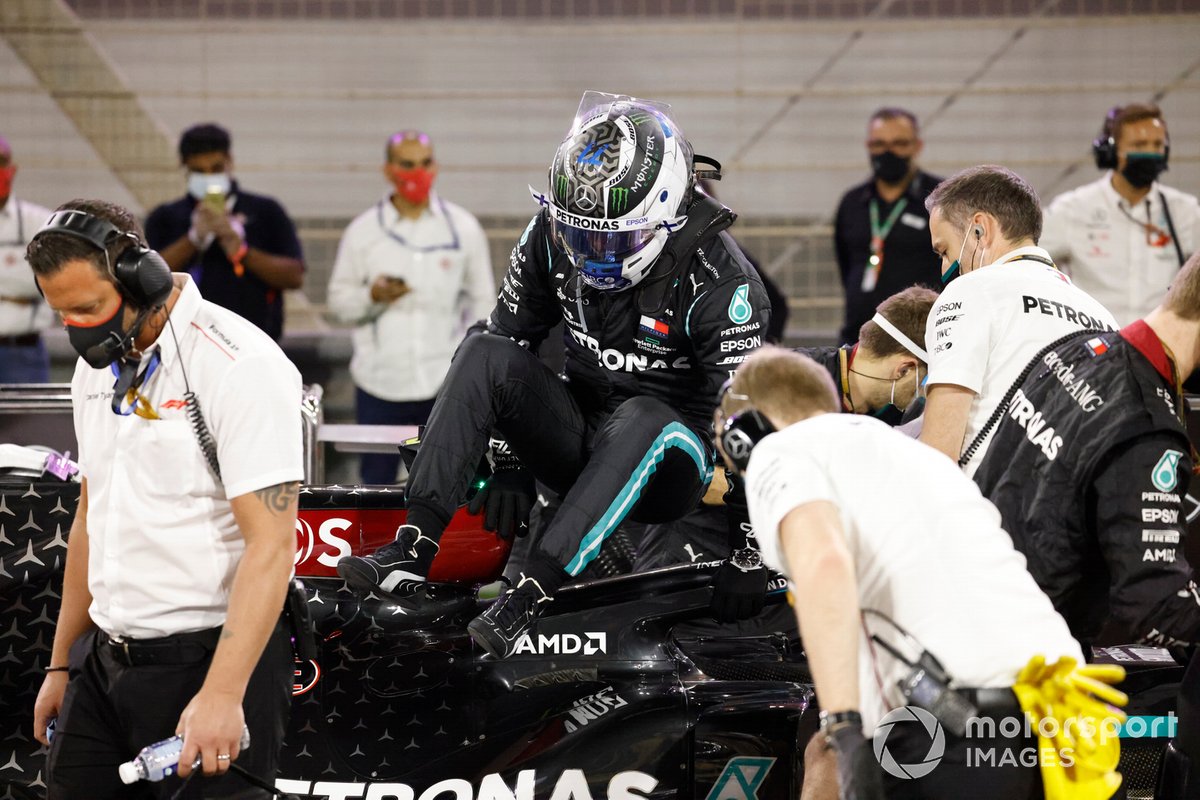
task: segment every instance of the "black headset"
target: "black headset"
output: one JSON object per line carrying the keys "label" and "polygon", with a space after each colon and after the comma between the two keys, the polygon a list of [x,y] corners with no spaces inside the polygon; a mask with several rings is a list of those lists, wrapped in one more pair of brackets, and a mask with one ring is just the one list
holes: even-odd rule
{"label": "black headset", "polygon": [[763,413],[753,408],[747,408],[727,418],[718,434],[723,452],[727,455],[738,473],[744,473],[747,469],[753,448],[764,438],[777,430]]}
{"label": "black headset", "polygon": [[[171,269],[162,257],[143,243],[136,233],[121,230],[110,222],[78,209],[57,210],[33,238],[52,233],[62,234],[84,240],[103,252],[111,275],[118,289],[125,299],[138,309],[147,310],[164,305],[174,287]],[[114,263],[108,259],[108,246],[122,236],[133,243],[119,255]]]}
{"label": "black headset", "polygon": [[[1116,169],[1118,164],[1116,138],[1118,133],[1115,129],[1115,124],[1124,107],[1120,106],[1115,106],[1110,109],[1105,118],[1099,135],[1093,142],[1092,147],[1096,166],[1100,169]],[[1168,137],[1164,150],[1164,164],[1169,160],[1170,146]]]}

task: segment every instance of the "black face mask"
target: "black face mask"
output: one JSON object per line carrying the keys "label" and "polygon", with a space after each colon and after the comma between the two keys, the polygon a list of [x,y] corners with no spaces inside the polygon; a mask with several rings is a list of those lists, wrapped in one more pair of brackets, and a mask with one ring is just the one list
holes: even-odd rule
{"label": "black face mask", "polygon": [[141,313],[127,332],[122,326],[126,303],[124,298],[114,314],[107,320],[93,326],[83,326],[67,323],[67,332],[69,340],[76,352],[94,369],[104,369],[127,354],[132,348],[134,340],[146,316]]}
{"label": "black face mask", "polygon": [[1140,189],[1150,186],[1167,168],[1166,159],[1164,155],[1156,153],[1127,153],[1126,158],[1126,165],[1121,172],[1122,176],[1133,186]]}
{"label": "black face mask", "polygon": [[902,157],[889,150],[880,154],[872,156],[870,161],[873,174],[875,178],[889,184],[896,184],[903,180],[909,173],[911,162],[911,158]]}

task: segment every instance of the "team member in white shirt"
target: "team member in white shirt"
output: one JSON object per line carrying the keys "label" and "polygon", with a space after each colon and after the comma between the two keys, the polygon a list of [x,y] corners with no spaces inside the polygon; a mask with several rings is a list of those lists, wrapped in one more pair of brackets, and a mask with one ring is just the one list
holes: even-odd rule
{"label": "team member in white shirt", "polygon": [[[924,650],[942,665],[951,685],[984,716],[1020,714],[1010,686],[1032,656],[1083,658],[1077,642],[1032,578],[1001,525],[998,513],[964,474],[932,450],[868,417],[838,413],[837,393],[827,372],[805,356],[768,346],[755,352],[739,367],[717,410],[718,439],[729,466],[744,471],[751,517],[765,563],[786,575],[814,678],[825,736],[838,753],[843,797],[873,797],[866,789],[879,768],[866,741],[888,710],[923,702],[902,695],[897,684],[911,675]],[[917,782],[900,781],[914,797],[1021,798],[1040,795],[1036,769],[971,767],[966,748],[997,744],[966,738],[944,720],[947,752],[935,770]],[[928,732],[900,726],[885,735],[887,748],[900,764],[921,761],[930,745]],[[1015,738],[1003,746],[1027,748],[1031,742]]]}
{"label": "team member in white shirt", "polygon": [[[131,797],[116,768],[144,746],[181,732],[180,775],[187,777],[197,756],[208,779],[192,781],[181,797],[264,797],[239,776],[224,774],[233,760],[263,780],[273,780],[289,708],[293,661],[288,630],[280,621],[294,554],[298,482],[302,477],[299,374],[273,341],[249,321],[202,299],[188,275],[173,276],[164,260],[145,246],[137,221],[124,208],[97,201],[73,201],[60,208],[29,245],[28,259],[48,303],[64,320],[71,343],[81,356],[71,385],[83,483],[69,541],[61,605],[51,659],[35,708],[35,736],[45,743],[47,721],[57,717],[57,730],[49,747],[47,783],[49,799]],[[164,799],[180,787],[175,777],[155,791]],[[243,723],[250,728],[250,748],[238,754]]]}
{"label": "team member in white shirt", "polygon": [[[496,302],[496,289],[486,237],[477,220],[467,211],[430,191],[438,171],[428,135],[406,130],[389,137],[383,171],[395,190],[352,221],[341,240],[328,289],[329,308],[341,320],[355,325],[350,372],[355,383],[357,420],[361,424],[424,424],[432,408],[433,399],[446,376],[455,350],[470,323],[486,317]],[[361,469],[363,483],[394,483],[400,455],[372,454],[362,456]]]}
{"label": "team member in white shirt", "polygon": [[51,213],[42,206],[19,199],[12,194],[12,186],[17,170],[9,142],[0,135],[0,383],[43,383],[49,381],[49,362],[41,331],[47,327],[52,318],[37,291],[33,276],[24,260],[24,250],[29,241]]}
{"label": "team member in white shirt", "polygon": [[945,288],[927,321],[925,344],[930,356],[927,401],[921,440],[964,465],[972,475],[987,447],[989,418],[1036,353],[1065,335],[1089,329],[1116,330],[1114,316],[1058,270],[1048,253],[1037,245],[1043,222],[1037,194],[1020,176],[1000,166],[980,166],[964,170],[945,181],[927,198],[933,249],[942,259]]}
{"label": "team member in white shirt", "polygon": [[1122,327],[1146,316],[1161,303],[1173,279],[1200,242],[1200,204],[1195,197],[1157,182],[1158,176],[1168,168],[1169,144],[1166,122],[1158,105],[1137,103],[1111,109],[1093,146],[1097,166],[1107,172],[1098,180],[1056,197],[1046,209],[1042,245],[1075,282],[1109,309]]}

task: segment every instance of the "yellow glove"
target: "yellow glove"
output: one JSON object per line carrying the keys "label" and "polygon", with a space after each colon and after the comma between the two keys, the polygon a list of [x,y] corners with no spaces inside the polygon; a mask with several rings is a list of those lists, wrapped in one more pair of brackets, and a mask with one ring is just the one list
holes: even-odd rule
{"label": "yellow glove", "polygon": [[1112,686],[1125,678],[1124,668],[1114,665],[1078,665],[1073,658],[1062,658],[1053,664],[1047,664],[1043,656],[1035,656],[1021,671],[1012,689],[1038,735],[1042,776],[1047,800],[1106,800],[1120,788],[1121,777],[1117,770],[1120,752],[1117,732],[1127,715],[1113,707],[1126,705],[1128,697]]}

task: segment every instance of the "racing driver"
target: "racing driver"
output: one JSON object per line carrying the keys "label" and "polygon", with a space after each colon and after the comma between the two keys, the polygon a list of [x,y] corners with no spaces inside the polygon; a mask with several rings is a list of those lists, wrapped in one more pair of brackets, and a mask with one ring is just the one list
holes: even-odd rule
{"label": "racing driver", "polygon": [[[475,641],[493,656],[508,656],[560,585],[580,574],[623,519],[663,523],[696,508],[710,480],[714,463],[710,425],[719,387],[768,331],[769,303],[762,283],[726,231],[735,217],[730,210],[694,190],[693,151],[665,104],[588,91],[550,167],[548,193],[531,190],[541,207],[518,241],[485,332],[464,340],[436,401],[407,487],[408,518],[393,541],[369,556],[342,558],[338,572],[353,588],[410,594],[424,586],[442,534],[465,492],[494,429],[528,471],[528,492],[535,477],[563,497],[561,508],[547,528],[517,583],[467,627]],[[747,526],[730,523],[732,554],[714,576],[714,610],[750,613],[762,608],[768,577],[758,552],[745,538]],[[565,374],[562,378],[538,360],[535,350],[559,321],[564,322]],[[744,498],[731,511],[748,520]]]}

